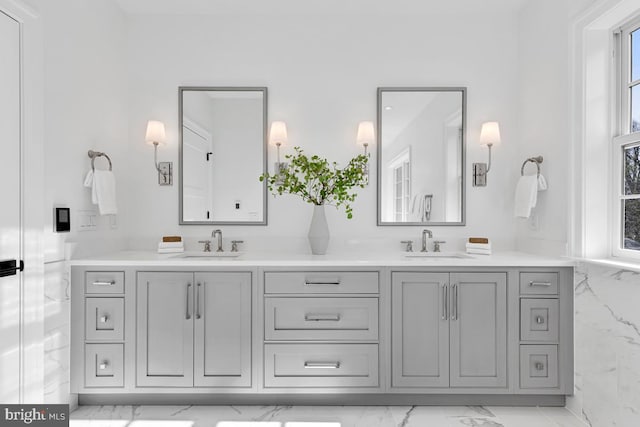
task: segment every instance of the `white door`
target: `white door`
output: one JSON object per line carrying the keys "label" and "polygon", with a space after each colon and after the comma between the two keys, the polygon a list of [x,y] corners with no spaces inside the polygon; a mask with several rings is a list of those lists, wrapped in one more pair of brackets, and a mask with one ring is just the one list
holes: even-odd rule
{"label": "white door", "polygon": [[[0,189],[2,197],[0,212],[0,261],[15,260],[19,262],[21,250],[21,224],[20,131],[20,24],[0,11]],[[20,292],[21,281],[20,274],[0,277],[0,403],[18,403],[21,389],[20,384]]]}
{"label": "white door", "polygon": [[190,168],[182,170],[183,182],[183,221],[205,221],[213,219],[211,190],[212,184],[212,164],[213,160],[211,135],[204,129],[185,118],[183,126],[183,164],[188,164]]}

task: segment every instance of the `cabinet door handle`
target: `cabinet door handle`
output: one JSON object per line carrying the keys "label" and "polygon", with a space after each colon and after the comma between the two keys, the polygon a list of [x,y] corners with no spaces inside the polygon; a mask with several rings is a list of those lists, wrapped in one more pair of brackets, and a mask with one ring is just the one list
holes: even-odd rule
{"label": "cabinet door handle", "polygon": [[316,279],[306,278],[305,281],[305,285],[309,286],[312,285],[340,285],[341,281],[339,277],[333,278],[329,277],[331,278],[323,279]]}
{"label": "cabinet door handle", "polygon": [[544,364],[541,362],[536,362],[535,365],[534,364],[536,370],[541,371],[544,369]]}
{"label": "cabinet door handle", "polygon": [[196,296],[196,303],[195,301],[196,307],[196,319],[200,319],[201,318],[200,309],[200,295],[201,283],[197,283]]}
{"label": "cabinet door handle", "polygon": [[551,282],[540,282],[530,281],[529,284],[529,286],[534,287],[549,287],[551,286]]}
{"label": "cabinet door handle", "polygon": [[444,283],[442,286],[442,292],[443,296],[442,301],[442,320],[447,320],[448,318],[448,303],[447,305],[448,299],[448,284]]}
{"label": "cabinet door handle", "polygon": [[342,319],[341,318],[340,314],[305,314],[305,321],[339,321]]}
{"label": "cabinet door handle", "polygon": [[457,320],[459,316],[458,307],[458,284],[453,284],[452,289],[452,294],[451,301],[452,299],[451,305],[452,303],[451,314],[451,320]]}
{"label": "cabinet door handle", "polygon": [[107,323],[107,322],[109,319],[109,315],[107,314],[104,315],[100,317],[100,322],[103,323]]}
{"label": "cabinet door handle", "polygon": [[336,361],[337,362],[316,362],[306,361],[304,364],[304,368],[307,369],[339,369],[340,367],[340,362]]}
{"label": "cabinet door handle", "polygon": [[115,279],[110,281],[94,281],[92,284],[95,286],[114,286],[116,283]]}
{"label": "cabinet door handle", "polygon": [[186,293],[186,314],[185,318],[188,320],[191,319],[190,306],[189,301],[190,303],[191,283],[189,283],[187,284]]}
{"label": "cabinet door handle", "polygon": [[536,318],[535,319],[537,324],[543,324],[544,322],[544,317],[540,316],[536,316]]}

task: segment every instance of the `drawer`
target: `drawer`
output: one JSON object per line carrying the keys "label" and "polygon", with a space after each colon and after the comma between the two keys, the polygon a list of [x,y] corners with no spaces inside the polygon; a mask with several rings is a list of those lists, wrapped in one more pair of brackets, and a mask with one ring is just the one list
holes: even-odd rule
{"label": "drawer", "polygon": [[378,344],[265,344],[265,387],[295,387],[299,388],[318,387],[378,387]]}
{"label": "drawer", "polygon": [[97,271],[86,272],[85,281],[85,292],[88,294],[124,294],[124,272],[120,271],[107,271],[103,272]]}
{"label": "drawer", "polygon": [[532,299],[521,299],[521,305],[520,309],[521,317],[520,325],[521,329],[521,340],[526,341],[550,341],[557,342],[559,338],[559,304],[558,299]]}
{"label": "drawer", "polygon": [[303,297],[299,298],[265,298],[265,339],[270,340],[378,340],[378,298],[336,298],[314,297]]}
{"label": "drawer", "polygon": [[85,347],[85,387],[124,387],[124,344],[87,344]]}
{"label": "drawer", "polygon": [[558,295],[558,272],[522,272],[520,275],[520,291],[521,295]]}
{"label": "drawer", "polygon": [[324,272],[269,272],[265,273],[265,293],[270,294],[294,293],[305,294],[348,293],[368,293],[375,294],[379,292],[379,278],[377,272]]}
{"label": "drawer", "polygon": [[557,388],[559,380],[558,373],[558,347],[555,345],[520,345],[520,387],[524,389],[549,388]]}
{"label": "drawer", "polygon": [[90,341],[95,340],[124,340],[124,298],[86,298],[85,303],[85,332],[86,340]]}

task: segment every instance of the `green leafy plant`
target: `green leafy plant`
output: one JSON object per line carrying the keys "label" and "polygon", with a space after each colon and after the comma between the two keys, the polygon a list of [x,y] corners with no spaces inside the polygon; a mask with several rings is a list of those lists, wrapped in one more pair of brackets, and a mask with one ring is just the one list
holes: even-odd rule
{"label": "green leafy plant", "polygon": [[364,188],[366,183],[366,170],[369,156],[359,155],[349,161],[346,167],[340,169],[335,161],[330,164],[327,160],[315,155],[308,157],[300,147],[294,147],[295,153],[284,157],[289,163],[280,169],[280,173],[269,174],[265,173],[258,178],[262,182],[266,180],[269,191],[274,195],[292,194],[301,197],[305,202],[317,205],[331,205],[337,208],[343,205],[348,219],[353,217],[351,204],[355,201],[357,194],[353,188],[357,187]]}

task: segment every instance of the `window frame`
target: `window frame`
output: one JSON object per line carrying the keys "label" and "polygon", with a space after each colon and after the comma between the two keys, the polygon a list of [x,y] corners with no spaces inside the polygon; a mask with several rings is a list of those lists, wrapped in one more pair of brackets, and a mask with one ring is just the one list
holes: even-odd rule
{"label": "window frame", "polygon": [[640,131],[631,132],[631,88],[635,86],[640,87],[640,79],[631,82],[631,34],[635,31],[640,29],[640,14],[628,20],[614,32],[615,47],[614,45],[617,72],[613,74],[615,79],[616,109],[617,120],[614,120],[616,131],[611,143],[612,157],[611,192],[612,196],[613,216],[610,247],[612,257],[640,260],[640,250],[624,249],[624,200],[636,199],[640,197],[630,197],[624,194],[624,173],[623,162],[625,149],[640,144]]}

